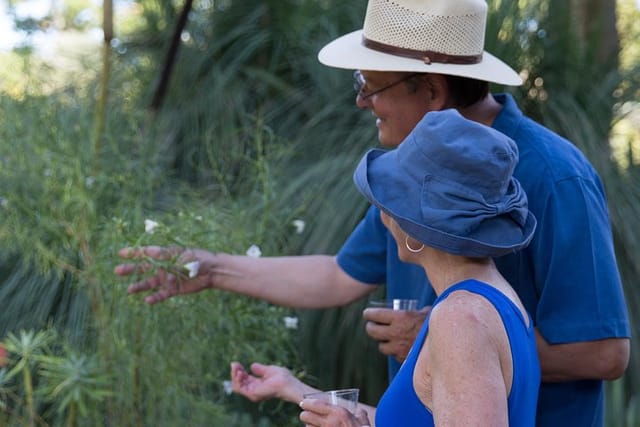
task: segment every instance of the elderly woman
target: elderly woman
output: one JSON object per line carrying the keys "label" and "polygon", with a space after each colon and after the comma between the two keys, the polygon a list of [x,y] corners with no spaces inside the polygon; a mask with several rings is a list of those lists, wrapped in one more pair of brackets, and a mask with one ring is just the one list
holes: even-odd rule
{"label": "elderly woman", "polygon": [[[311,399],[302,400],[300,420],[311,426],[364,426],[375,416],[375,426],[441,426],[467,424],[493,426],[534,426],[540,373],[532,321],[515,292],[497,269],[492,258],[524,248],[532,238],[536,222],[527,209],[527,199],[519,183],[512,176],[518,157],[516,145],[506,136],[490,128],[465,119],[455,109],[427,113],[395,151],[372,150],[363,157],[354,174],[354,181],[364,196],[381,210],[382,221],[394,237],[400,258],[423,267],[438,297],[406,360],[375,408],[365,407],[356,416],[341,408]],[[232,365],[232,382],[235,391],[255,400],[276,396],[294,402],[300,401],[309,388],[293,377],[285,368],[255,364],[250,375],[235,361]]]}

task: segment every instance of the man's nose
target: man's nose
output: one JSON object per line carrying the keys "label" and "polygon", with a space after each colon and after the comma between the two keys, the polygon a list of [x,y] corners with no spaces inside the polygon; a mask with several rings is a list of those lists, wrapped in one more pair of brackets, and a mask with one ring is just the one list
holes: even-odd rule
{"label": "man's nose", "polygon": [[366,109],[370,107],[370,98],[367,98],[363,99],[363,97],[358,94],[356,96],[356,104],[358,108],[362,109]]}

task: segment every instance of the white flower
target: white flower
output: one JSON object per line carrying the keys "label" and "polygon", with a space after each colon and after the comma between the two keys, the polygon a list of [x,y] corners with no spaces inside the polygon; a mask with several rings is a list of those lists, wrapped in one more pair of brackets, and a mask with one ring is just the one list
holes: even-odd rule
{"label": "white flower", "polygon": [[194,261],[186,264],[184,266],[185,269],[188,270],[188,276],[189,278],[193,278],[197,276],[199,271],[200,263],[199,261]]}
{"label": "white flower", "polygon": [[159,225],[159,223],[150,219],[145,219],[144,223],[145,225],[145,232],[149,234],[153,234],[155,230]]}
{"label": "white flower", "polygon": [[247,251],[246,250],[246,255],[253,258],[257,258],[261,256],[262,254],[261,250],[260,250],[259,246],[255,245],[251,245]]}
{"label": "white flower", "polygon": [[202,221],[203,217],[199,215],[195,217],[195,220],[200,221]]}
{"label": "white flower", "polygon": [[299,234],[303,233],[305,226],[306,225],[304,221],[299,219],[297,219],[292,222],[292,223],[296,230],[296,233]]}
{"label": "white flower", "polygon": [[4,197],[0,197],[0,207],[5,208],[7,207],[9,203],[8,199]]}
{"label": "white flower", "polygon": [[285,326],[288,329],[297,329],[298,327],[298,318],[296,317],[291,317],[287,316],[283,318]]}
{"label": "white flower", "polygon": [[91,188],[95,182],[95,178],[93,176],[89,176],[85,178],[85,187],[87,188]]}
{"label": "white flower", "polygon": [[226,380],[222,382],[224,393],[227,395],[231,395],[233,392],[232,386],[232,382],[228,380]]}

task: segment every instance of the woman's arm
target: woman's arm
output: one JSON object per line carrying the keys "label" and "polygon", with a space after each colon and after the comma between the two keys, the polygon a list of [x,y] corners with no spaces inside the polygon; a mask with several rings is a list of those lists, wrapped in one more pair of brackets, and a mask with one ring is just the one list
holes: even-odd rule
{"label": "woman's arm", "polygon": [[[473,420],[476,425],[508,426],[507,396],[509,391],[506,385],[511,383],[511,378],[505,379],[501,363],[501,345],[495,332],[504,330],[498,315],[484,298],[461,293],[453,293],[432,311],[429,327],[429,334],[421,351],[414,376],[414,387],[423,401],[432,411],[436,425],[443,426],[460,425],[460,420]],[[430,395],[420,394],[419,389],[430,391]]]}

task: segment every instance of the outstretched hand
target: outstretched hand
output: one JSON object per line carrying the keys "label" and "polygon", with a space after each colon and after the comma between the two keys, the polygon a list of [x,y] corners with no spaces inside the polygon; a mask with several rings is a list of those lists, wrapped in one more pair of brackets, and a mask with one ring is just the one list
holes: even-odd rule
{"label": "outstretched hand", "polygon": [[312,389],[304,384],[299,380],[286,368],[274,365],[266,365],[258,363],[252,363],[250,367],[251,373],[247,372],[243,365],[238,362],[231,362],[231,381],[233,391],[246,397],[251,401],[256,402],[273,398],[277,398],[296,403],[300,402],[304,393],[308,392]]}
{"label": "outstretched hand", "polygon": [[368,427],[370,423],[367,415],[367,411],[359,406],[354,416],[346,409],[317,399],[303,398],[306,394],[320,391],[305,384],[295,377],[288,369],[275,365],[265,365],[258,363],[251,363],[251,374],[238,362],[231,362],[231,382],[233,391],[246,397],[251,401],[256,402],[273,398],[277,398],[298,404],[302,410],[300,418],[307,426],[328,427]]}
{"label": "outstretched hand", "polygon": [[[143,275],[153,271],[153,275],[129,285],[128,293],[133,294],[148,291],[153,292],[144,299],[146,303],[153,304],[163,301],[173,296],[198,292],[211,286],[207,272],[211,269],[213,254],[206,251],[195,249],[195,250],[154,246],[147,246],[138,248],[124,248],[119,251],[119,256],[123,259],[137,261],[133,263],[121,264],[115,267],[114,273],[120,276]],[[168,261],[172,260],[176,267],[185,270],[181,272],[172,271],[162,268],[154,268],[152,261]],[[192,268],[191,272],[185,268],[188,264]],[[193,266],[198,266],[194,271]]]}

